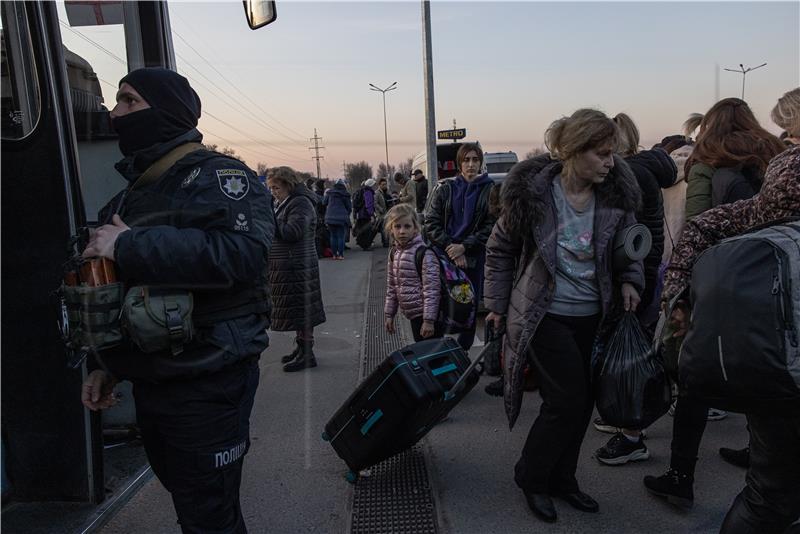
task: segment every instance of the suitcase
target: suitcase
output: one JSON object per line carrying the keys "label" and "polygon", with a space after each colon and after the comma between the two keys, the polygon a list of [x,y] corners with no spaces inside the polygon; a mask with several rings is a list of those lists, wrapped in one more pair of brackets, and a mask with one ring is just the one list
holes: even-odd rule
{"label": "suitcase", "polygon": [[359,471],[376,464],[412,446],[449,413],[452,408],[476,385],[479,375],[474,369],[482,355],[472,362],[455,340],[446,337],[418,342],[390,354],[369,377],[365,379],[329,421],[322,436],[324,440],[329,441],[337,453],[347,464],[351,471],[347,475],[348,481],[355,482]]}

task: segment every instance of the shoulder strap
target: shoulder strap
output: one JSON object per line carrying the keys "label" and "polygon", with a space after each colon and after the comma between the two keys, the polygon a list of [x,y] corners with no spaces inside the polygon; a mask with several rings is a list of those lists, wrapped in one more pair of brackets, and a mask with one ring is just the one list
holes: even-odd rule
{"label": "shoulder strap", "polygon": [[422,266],[425,254],[429,248],[423,245],[416,249],[415,254],[415,265],[418,275],[421,276]]}
{"label": "shoulder strap", "polygon": [[173,149],[146,169],[131,187],[132,190],[140,188],[155,182],[171,167],[181,159],[190,153],[204,148],[202,144],[198,143],[185,143]]}

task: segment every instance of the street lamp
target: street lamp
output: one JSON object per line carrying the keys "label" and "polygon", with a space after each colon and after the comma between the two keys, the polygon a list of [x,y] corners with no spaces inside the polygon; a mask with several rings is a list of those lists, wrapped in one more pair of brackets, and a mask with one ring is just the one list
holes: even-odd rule
{"label": "street lamp", "polygon": [[383,97],[383,107],[384,121],[385,139],[386,163],[387,181],[392,184],[393,179],[390,174],[390,170],[388,154],[388,140],[386,116],[386,111],[385,96],[386,92],[393,90],[397,88],[397,82],[393,82],[391,85],[384,89],[378,87],[371,83],[369,85],[371,90],[381,92]]}
{"label": "street lamp", "polygon": [[766,62],[756,67],[750,67],[746,69],[743,66],[743,64],[739,64],[740,68],[739,70],[735,69],[731,69],[725,68],[724,70],[732,72],[741,73],[743,77],[742,80],[742,94],[741,99],[744,100],[745,84],[746,74],[751,71],[762,67],[766,65]]}

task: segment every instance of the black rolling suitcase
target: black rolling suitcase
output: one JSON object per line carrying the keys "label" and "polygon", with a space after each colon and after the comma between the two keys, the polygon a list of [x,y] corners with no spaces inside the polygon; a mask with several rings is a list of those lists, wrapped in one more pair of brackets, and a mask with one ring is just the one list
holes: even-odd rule
{"label": "black rolling suitcase", "polygon": [[355,482],[358,472],[398,453],[412,446],[443,418],[474,386],[479,378],[474,369],[480,357],[471,363],[468,356],[454,340],[446,337],[418,342],[390,354],[371,375],[364,380],[325,426],[324,439],[330,442],[337,453],[349,466],[348,481]]}

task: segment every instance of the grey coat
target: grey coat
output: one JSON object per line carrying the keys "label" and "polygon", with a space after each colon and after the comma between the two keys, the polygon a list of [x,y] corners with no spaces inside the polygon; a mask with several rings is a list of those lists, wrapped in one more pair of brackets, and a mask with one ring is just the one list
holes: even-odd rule
{"label": "grey coat", "polygon": [[[485,269],[484,304],[488,310],[506,316],[506,334],[504,342],[505,406],[510,428],[514,425],[519,413],[522,400],[526,354],[533,336],[550,305],[555,289],[557,215],[552,192],[552,182],[563,166],[546,155],[518,163],[508,174],[501,192],[501,215],[488,241]],[[614,235],[617,231],[636,223],[635,212],[640,202],[640,192],[634,175],[622,158],[614,156],[614,167],[604,182],[596,187],[594,236],[597,279],[600,291],[603,316],[610,310],[616,291],[615,283],[631,282],[641,294],[644,284],[642,262],[634,263],[622,273],[612,273],[611,256]]]}
{"label": "grey coat", "polygon": [[275,236],[270,254],[269,273],[273,307],[271,329],[277,331],[288,331],[309,329],[326,321],[321,293],[318,261],[315,243],[315,229],[317,220],[316,207],[317,197],[302,184],[295,187],[285,202],[279,205],[275,212],[276,226]]}

